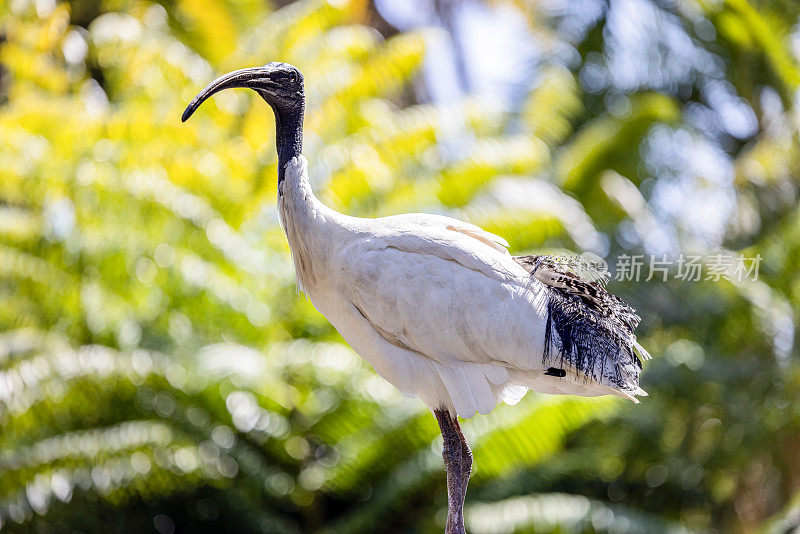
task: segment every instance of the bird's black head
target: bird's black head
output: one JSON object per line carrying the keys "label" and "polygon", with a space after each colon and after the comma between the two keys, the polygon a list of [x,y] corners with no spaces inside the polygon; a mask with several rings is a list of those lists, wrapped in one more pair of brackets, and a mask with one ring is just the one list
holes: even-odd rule
{"label": "bird's black head", "polygon": [[290,64],[279,62],[270,62],[263,66],[237,70],[221,76],[205,87],[188,105],[182,116],[184,123],[206,99],[219,91],[230,88],[250,88],[257,92],[273,109],[276,121],[276,141],[279,160],[279,181],[283,180],[285,165],[294,157],[299,156],[302,149],[302,124],[305,100],[303,75],[297,68]]}
{"label": "bird's black head", "polygon": [[304,102],[304,94],[303,75],[297,68],[290,64],[279,62],[270,62],[263,66],[237,70],[221,76],[206,86],[201,92],[197,94],[187,107],[182,116],[182,121],[185,122],[205,100],[219,91],[230,88],[250,88],[257,92],[276,112],[299,107],[302,109]]}

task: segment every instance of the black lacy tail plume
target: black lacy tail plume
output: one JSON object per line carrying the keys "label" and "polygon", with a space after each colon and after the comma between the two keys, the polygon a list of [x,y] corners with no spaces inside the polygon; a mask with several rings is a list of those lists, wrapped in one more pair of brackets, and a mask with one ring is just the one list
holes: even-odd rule
{"label": "black lacy tail plume", "polygon": [[[589,273],[600,274],[592,279],[587,279],[581,276],[585,262],[578,258],[566,259],[548,255],[514,256],[514,260],[545,287],[548,298],[543,361],[545,365],[563,365],[565,361],[587,381],[591,380],[625,390],[637,390],[639,372],[642,367],[637,351],[644,351],[636,342],[634,331],[640,319],[636,312],[621,299],[607,292],[603,286],[605,275],[589,268]],[[558,361],[552,351],[554,344],[558,354]]]}
{"label": "black lacy tail plume", "polygon": [[[592,380],[624,389],[631,389],[637,386],[638,370],[640,364],[630,348],[630,344],[614,328],[609,319],[588,308],[574,295],[566,295],[557,290],[549,289],[548,294],[548,316],[545,333],[543,361],[544,365],[562,365],[565,361],[583,375],[586,380]],[[557,356],[550,353],[554,344],[557,350]],[[559,336],[556,340],[553,335],[554,332]]]}
{"label": "black lacy tail plume", "polygon": [[551,356],[552,334],[552,316],[551,305],[548,301],[548,315],[546,323],[545,336],[544,350],[543,359],[543,363],[550,361]]}

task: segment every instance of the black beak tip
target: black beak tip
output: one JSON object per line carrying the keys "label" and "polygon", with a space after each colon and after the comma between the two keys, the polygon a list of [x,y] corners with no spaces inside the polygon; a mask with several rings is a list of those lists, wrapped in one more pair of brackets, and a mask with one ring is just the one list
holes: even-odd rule
{"label": "black beak tip", "polygon": [[194,111],[191,105],[186,108],[181,117],[181,122],[185,122],[190,118]]}

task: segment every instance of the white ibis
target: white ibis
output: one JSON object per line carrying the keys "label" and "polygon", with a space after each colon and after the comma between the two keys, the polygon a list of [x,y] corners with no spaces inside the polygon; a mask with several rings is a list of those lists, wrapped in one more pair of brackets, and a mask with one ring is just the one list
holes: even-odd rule
{"label": "white ibis", "polygon": [[303,77],[297,67],[276,61],[260,67],[243,69],[221,76],[201,91],[187,107],[181,119],[185,122],[208,97],[226,88],[251,88],[274,109],[278,160],[278,205],[300,287],[352,347],[384,378],[405,394],[419,397],[434,413],[442,433],[449,506],[446,534],[464,534],[463,507],[473,457],[456,418],[489,413],[503,400],[516,401],[527,391],[585,396],[616,395],[638,402],[634,395],[647,395],[638,385],[642,359],[650,358],[632,334],[640,319],[632,308],[606,291],[600,282],[587,280],[549,256],[510,256],[507,241],[474,225],[440,215],[408,214],[372,219],[349,217],[326,207],[313,195],[302,150],[302,127],[305,102]]}

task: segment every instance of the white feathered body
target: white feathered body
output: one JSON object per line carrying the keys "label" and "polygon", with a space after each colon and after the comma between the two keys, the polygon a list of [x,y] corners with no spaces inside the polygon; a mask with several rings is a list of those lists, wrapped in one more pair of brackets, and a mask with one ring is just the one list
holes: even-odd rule
{"label": "white feathered body", "polygon": [[503,239],[468,223],[442,216],[412,214],[373,219],[350,218],[325,206],[316,199],[308,182],[306,160],[301,156],[288,163],[279,194],[279,211],[292,253],[299,284],[316,308],[329,320],[356,352],[366,359],[379,374],[405,394],[419,397],[432,409],[445,408],[464,418],[490,412],[500,401],[517,402],[528,389],[546,393],[591,396],[614,394],[634,400],[631,392],[592,379],[575,372],[560,376],[548,376],[543,359],[547,313],[547,288],[512,258]]}

